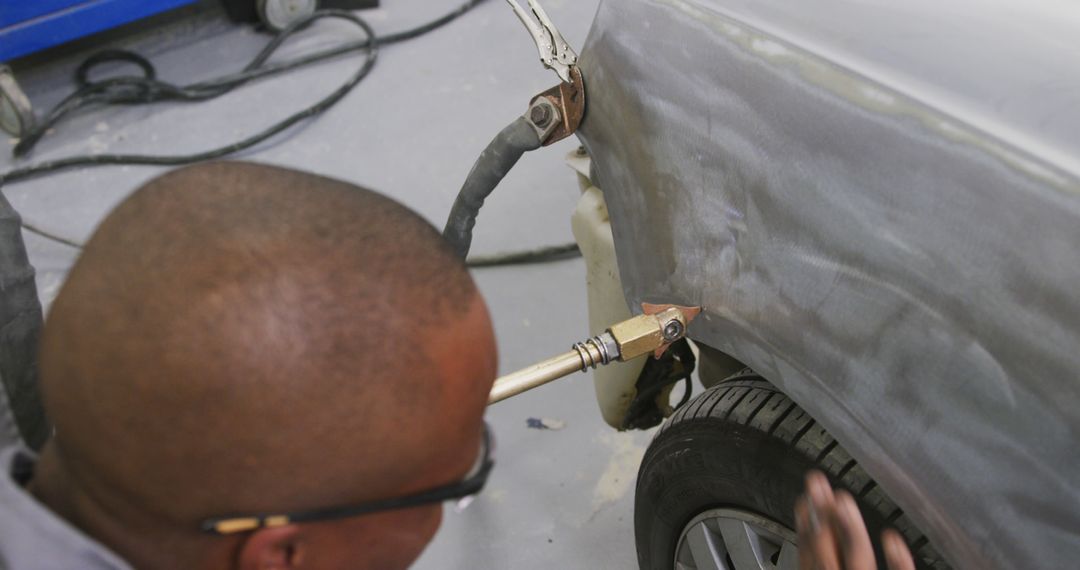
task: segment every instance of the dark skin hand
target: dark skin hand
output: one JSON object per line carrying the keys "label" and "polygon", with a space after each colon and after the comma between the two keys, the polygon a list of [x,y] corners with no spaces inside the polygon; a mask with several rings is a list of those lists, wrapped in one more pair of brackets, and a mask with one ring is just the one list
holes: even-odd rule
{"label": "dark skin hand", "polygon": [[[806,477],[806,494],[796,503],[796,518],[799,548],[799,566],[801,570],[876,570],[877,566],[869,534],[854,498],[846,491],[834,491],[825,475],[817,471],[812,471]],[[888,570],[915,570],[914,561],[901,535],[894,530],[886,530],[881,538]]]}

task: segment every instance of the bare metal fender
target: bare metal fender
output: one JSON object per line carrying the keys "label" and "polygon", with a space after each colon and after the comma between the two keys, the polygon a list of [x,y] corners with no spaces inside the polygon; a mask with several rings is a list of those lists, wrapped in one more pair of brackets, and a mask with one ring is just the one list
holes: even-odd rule
{"label": "bare metal fender", "polygon": [[1068,568],[1080,560],[1080,166],[1080,18],[1070,3],[1047,0],[994,2],[852,2],[848,0],[605,0],[578,63],[589,85],[589,109],[579,133],[594,161],[594,182],[603,189],[611,218],[622,282],[630,307],[653,301],[705,307],[688,332],[693,339],[737,357],[776,384],[830,430],[928,534],[937,549],[957,568]]}

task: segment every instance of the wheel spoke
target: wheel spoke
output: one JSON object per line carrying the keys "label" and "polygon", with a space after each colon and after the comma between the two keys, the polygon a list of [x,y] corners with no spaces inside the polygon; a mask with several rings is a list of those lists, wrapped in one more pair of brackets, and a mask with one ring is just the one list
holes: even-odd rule
{"label": "wheel spoke", "polygon": [[720,529],[727,552],[735,566],[735,570],[765,570],[760,553],[760,548],[757,534],[748,523],[732,519],[721,519],[716,521]]}
{"label": "wheel spoke", "polygon": [[794,543],[785,541],[782,546],[776,566],[776,570],[798,570],[798,546]]}
{"label": "wheel spoke", "polygon": [[703,512],[693,518],[683,527],[675,554],[674,569],[680,570],[799,570],[797,534],[781,523],[754,513],[733,509],[717,508]]}
{"label": "wheel spoke", "polygon": [[692,558],[697,570],[729,570],[723,560],[723,549],[718,537],[711,532],[704,524],[698,524],[691,529],[686,537]]}

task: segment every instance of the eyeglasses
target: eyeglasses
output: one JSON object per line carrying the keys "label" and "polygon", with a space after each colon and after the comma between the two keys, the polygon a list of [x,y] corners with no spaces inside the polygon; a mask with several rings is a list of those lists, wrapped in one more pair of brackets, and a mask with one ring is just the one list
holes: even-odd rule
{"label": "eyeglasses", "polygon": [[485,421],[483,428],[481,452],[474,466],[462,481],[437,487],[417,494],[397,498],[378,500],[354,506],[338,507],[290,513],[213,518],[201,522],[201,531],[212,534],[225,535],[304,522],[327,521],[393,510],[403,509],[461,499],[478,494],[483,488],[494,465],[493,454],[494,441],[489,426]]}

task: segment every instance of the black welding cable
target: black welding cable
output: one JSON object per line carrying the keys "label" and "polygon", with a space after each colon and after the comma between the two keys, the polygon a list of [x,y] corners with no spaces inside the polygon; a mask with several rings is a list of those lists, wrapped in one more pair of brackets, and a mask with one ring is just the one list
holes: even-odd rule
{"label": "black welding cable", "polygon": [[[379,37],[368,36],[361,40],[350,42],[287,61],[271,63],[266,62],[287,38],[311,24],[314,16],[290,26],[275,36],[241,72],[183,86],[179,86],[157,80],[153,65],[140,55],[123,50],[106,50],[91,56],[76,69],[76,81],[80,88],[56,105],[30,132],[23,136],[13,150],[14,156],[22,156],[29,152],[42,136],[65,116],[87,106],[107,104],[145,104],[164,101],[198,102],[218,97],[249,81],[275,75],[355,51],[365,50],[373,44],[377,46],[388,45],[415,38],[446,25],[485,0],[469,0],[450,13],[418,27]],[[140,67],[143,73],[141,77],[122,76],[96,81],[89,80],[89,71],[97,65],[111,61],[126,61]]]}
{"label": "black welding cable", "polygon": [[[43,133],[71,112],[93,104],[131,104],[161,101],[199,101],[219,96],[248,81],[277,74],[354,51],[371,48],[361,70],[347,83],[323,100],[260,133],[231,145],[196,154],[175,156],[115,155],[90,155],[50,161],[0,175],[0,185],[72,167],[111,164],[179,165],[218,158],[254,146],[304,119],[320,113],[337,102],[369,73],[377,57],[377,47],[412,39],[444,26],[485,0],[469,0],[450,13],[419,27],[379,37],[360,19],[347,12],[323,11],[290,26],[274,37],[241,72],[181,87],[158,81],[152,64],[137,54],[118,50],[101,52],[85,60],[76,71],[76,81],[81,87],[58,104],[38,126],[37,130],[24,137],[16,148],[16,154],[24,153],[34,146]],[[519,119],[496,138],[478,161],[456,201],[447,228],[456,220],[459,232],[452,242],[466,240],[463,254],[467,253],[476,216],[484,200],[525,151],[540,148],[539,138],[524,119]],[[367,38],[283,62],[269,64],[265,63],[285,40],[320,17],[341,17],[356,23],[365,30]],[[581,254],[575,243],[480,257],[468,260],[471,267],[487,267],[539,263],[576,257]],[[97,81],[89,80],[89,72],[95,65],[116,59],[139,65],[143,72],[143,77],[118,77]],[[25,222],[22,226],[30,233],[75,248],[82,248],[81,244]]]}
{"label": "black welding cable", "polygon": [[568,243],[561,245],[544,247],[522,251],[480,256],[471,256],[466,260],[469,267],[478,268],[545,263],[575,258],[581,255],[580,249],[576,243]]}
{"label": "black welding cable", "polygon": [[[467,260],[467,265],[472,268],[480,268],[499,267],[545,263],[575,258],[581,255],[579,247],[576,243],[568,243],[563,245],[540,247],[534,249],[472,257]],[[23,229],[42,238],[77,249],[83,249],[83,244],[39,227],[23,220],[22,225]]]}
{"label": "black welding cable", "polygon": [[83,244],[71,239],[59,235],[39,227],[36,225],[24,220],[22,222],[22,228],[30,233],[35,234],[45,239],[52,241],[77,249],[83,249]]}
{"label": "black welding cable", "polygon": [[[340,88],[314,105],[297,113],[253,136],[233,144],[201,153],[173,156],[125,155],[88,155],[56,160],[13,170],[0,176],[0,185],[73,167],[112,164],[157,165],[180,165],[217,158],[252,147],[305,119],[320,113],[336,103],[368,74],[376,61],[378,47],[411,39],[440,28],[464,14],[484,0],[468,0],[452,12],[425,24],[408,30],[378,37],[367,23],[350,12],[335,10],[321,11],[291,25],[280,33],[239,73],[182,87],[158,81],[148,61],[130,52],[114,52],[98,56],[97,60],[84,62],[76,74],[82,87],[55,107],[37,127],[16,146],[16,154],[26,153],[47,130],[69,113],[90,105],[147,103],[166,100],[199,101],[219,96],[248,81],[277,74],[354,51],[367,50],[367,56],[361,70]],[[364,30],[366,38],[284,62],[267,64],[267,60],[285,40],[317,19],[327,17],[342,18],[357,24]],[[88,72],[97,62],[125,59],[143,67],[144,77],[118,77],[95,82],[88,81]]]}
{"label": "black welding cable", "polygon": [[35,272],[29,261],[20,229],[21,218],[4,196],[0,194],[0,332],[0,354],[5,355],[0,360],[0,391],[5,391],[18,430],[25,442],[34,449],[39,449],[49,435],[51,430],[43,410],[41,395],[37,380],[37,348],[43,320],[42,311],[35,284]]}
{"label": "black welding cable", "polygon": [[443,232],[443,236],[462,259],[466,258],[471,247],[472,233],[478,214],[486,199],[517,162],[525,152],[541,148],[542,142],[536,130],[526,117],[519,117],[497,135],[481,154],[470,172],[453,205]]}
{"label": "black welding cable", "polygon": [[[344,83],[330,94],[313,105],[293,114],[259,133],[232,144],[206,151],[185,155],[165,155],[111,154],[79,156],[45,162],[32,166],[13,170],[0,176],[0,185],[76,166],[96,166],[109,164],[146,165],[182,165],[222,157],[254,146],[306,119],[322,112],[339,101],[371,72],[377,58],[377,47],[373,46],[368,51],[361,68]],[[340,18],[356,24],[370,37],[374,37],[374,31],[367,23],[350,12],[334,10],[317,12],[311,16],[295,23],[283,31],[281,35],[290,35],[296,30],[319,18]]]}

